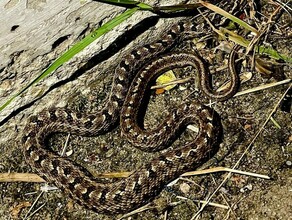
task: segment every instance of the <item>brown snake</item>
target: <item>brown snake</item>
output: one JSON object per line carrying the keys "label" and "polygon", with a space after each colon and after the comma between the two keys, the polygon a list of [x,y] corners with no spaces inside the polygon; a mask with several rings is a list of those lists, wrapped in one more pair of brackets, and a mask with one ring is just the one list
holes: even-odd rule
{"label": "brown snake", "polygon": [[[150,81],[166,70],[180,67],[191,66],[197,68],[199,75],[199,83],[202,90],[207,96],[220,100],[224,100],[232,96],[236,90],[238,79],[234,66],[234,52],[231,52],[229,60],[229,70],[231,77],[231,85],[228,90],[219,93],[212,90],[208,72],[202,60],[196,55],[184,52],[174,53],[163,55],[170,48],[179,41],[192,37],[196,34],[195,26],[189,22],[179,22],[169,30],[157,41],[143,46],[132,51],[124,57],[116,69],[109,98],[105,106],[100,112],[84,115],[79,112],[73,112],[67,109],[56,108],[45,110],[30,119],[24,130],[22,141],[25,157],[29,164],[45,179],[67,193],[82,205],[99,213],[111,214],[128,212],[147,203],[160,193],[164,186],[184,172],[195,169],[217,152],[220,139],[220,120],[215,112],[197,102],[186,102],[172,111],[166,119],[156,128],[150,131],[139,127],[136,122],[139,107],[145,90]],[[50,133],[65,132],[86,136],[94,136],[108,131],[120,119],[122,134],[128,138],[131,143],[145,151],[157,151],[168,147],[177,135],[186,125],[196,123],[200,129],[199,133],[194,141],[176,149],[169,150],[137,169],[128,177],[118,182],[107,184],[100,183],[89,174],[84,168],[67,158],[61,157],[51,150],[45,148],[45,139]]]}

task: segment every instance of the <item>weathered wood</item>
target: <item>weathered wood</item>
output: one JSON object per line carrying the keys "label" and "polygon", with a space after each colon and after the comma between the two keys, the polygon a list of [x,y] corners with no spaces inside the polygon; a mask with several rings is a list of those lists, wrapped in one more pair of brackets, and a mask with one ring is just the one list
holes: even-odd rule
{"label": "weathered wood", "polygon": [[[38,76],[41,72],[72,45],[85,35],[116,16],[126,10],[125,8],[97,2],[77,1],[52,1],[48,2],[42,1],[0,1],[0,51],[0,105],[4,104],[9,98]],[[71,94],[79,90],[81,85],[89,85],[92,80],[96,78],[96,74],[104,72],[103,69],[117,64],[116,60],[124,50],[123,46],[113,54],[107,55],[107,59],[100,59],[98,63],[102,64],[90,69],[86,69],[77,80],[62,86],[56,86],[56,89],[50,89],[58,83],[69,78],[92,57],[107,48],[118,37],[138,23],[153,14],[149,12],[143,12],[139,11],[129,19],[99,39],[52,74],[25,92],[22,96],[17,98],[4,109],[0,113],[0,131],[4,131],[2,125],[8,122],[12,117],[17,116],[16,118],[27,118],[27,115],[23,116],[24,112],[31,114],[30,111],[38,112],[45,107],[53,105],[65,106]],[[156,36],[146,34],[129,44],[126,49],[138,44],[142,38],[145,42],[145,37],[151,39]],[[29,105],[39,99],[33,108],[25,107],[23,112],[23,106]],[[170,4],[176,1],[160,1],[160,5],[164,2]],[[17,120],[16,124],[21,127],[23,122]],[[86,71],[95,73],[83,76]],[[148,1],[149,4],[154,4],[154,1]],[[48,90],[52,90],[50,93],[46,94]]]}

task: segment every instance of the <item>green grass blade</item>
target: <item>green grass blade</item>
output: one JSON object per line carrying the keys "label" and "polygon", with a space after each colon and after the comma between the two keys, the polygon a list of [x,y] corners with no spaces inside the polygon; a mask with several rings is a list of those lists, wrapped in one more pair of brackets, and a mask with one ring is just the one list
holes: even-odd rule
{"label": "green grass blade", "polygon": [[[292,63],[292,58],[286,55],[278,53],[276,50],[270,47],[260,46],[255,46],[255,51],[259,53],[260,54],[265,54],[274,59],[278,60],[282,60],[288,63]],[[249,46],[251,42],[243,37],[232,31],[228,30],[225,28],[221,27],[219,30],[221,33],[231,41],[244,47],[248,47]]]}
{"label": "green grass blade", "polygon": [[49,67],[36,78],[31,82],[28,84],[18,92],[7,100],[4,104],[0,106],[0,111],[1,111],[8,105],[18,96],[27,90],[29,87],[38,82],[47,76],[62,65],[69,60],[75,55],[81,51],[90,44],[98,38],[109,31],[122,22],[134,14],[140,8],[136,7],[126,11],[120,15],[116,17],[88,35],[83,39],[74,45],[60,57],[53,62]]}
{"label": "green grass blade", "polygon": [[98,0],[96,1],[101,2],[111,4],[128,5],[136,5],[140,3],[141,2],[130,0]]}
{"label": "green grass blade", "polygon": [[288,63],[292,63],[292,57],[287,56],[289,55],[281,54],[277,51],[271,47],[257,46],[255,48],[257,52],[261,54],[265,54],[277,60],[283,60]]}
{"label": "green grass blade", "polygon": [[281,129],[281,127],[277,121],[272,117],[270,119],[275,126],[279,129]]}
{"label": "green grass blade", "polygon": [[147,4],[136,1],[130,0],[98,0],[96,1],[110,4],[112,4],[126,7],[133,6],[139,7],[140,10],[147,10],[152,11],[153,9],[153,7]]}

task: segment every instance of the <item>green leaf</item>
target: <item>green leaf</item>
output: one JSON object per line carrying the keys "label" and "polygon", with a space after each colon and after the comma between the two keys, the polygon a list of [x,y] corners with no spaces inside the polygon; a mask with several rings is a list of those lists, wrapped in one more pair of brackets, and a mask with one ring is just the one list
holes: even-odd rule
{"label": "green leaf", "polygon": [[132,6],[136,6],[139,7],[140,10],[153,10],[153,7],[147,4],[136,1],[128,0],[98,0],[98,2],[108,3],[109,4],[113,4],[126,7]]}

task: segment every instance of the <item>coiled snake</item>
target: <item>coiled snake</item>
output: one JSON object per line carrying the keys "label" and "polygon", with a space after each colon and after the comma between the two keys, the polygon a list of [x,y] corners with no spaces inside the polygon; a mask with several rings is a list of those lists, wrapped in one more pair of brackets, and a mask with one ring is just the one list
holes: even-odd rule
{"label": "coiled snake", "polygon": [[[186,66],[190,65],[198,69],[200,87],[205,94],[218,100],[224,100],[233,95],[237,86],[238,78],[234,68],[234,52],[231,52],[229,60],[229,70],[232,83],[228,90],[219,93],[212,90],[208,72],[201,59],[196,55],[184,52],[173,53],[161,55],[179,41],[195,36],[197,32],[193,23],[183,21],[176,24],[164,34],[159,40],[141,47],[132,51],[124,57],[116,69],[109,98],[104,107],[100,112],[84,115],[79,112],[73,112],[69,109],[55,108],[44,110],[36,116],[31,117],[24,130],[22,141],[25,157],[29,164],[45,179],[67,193],[82,205],[99,213],[111,214],[128,212],[147,203],[160,193],[164,186],[184,172],[195,169],[211,157],[217,151],[220,139],[220,120],[215,112],[197,102],[186,102],[172,111],[166,119],[156,128],[152,130],[145,130],[137,125],[136,120],[140,103],[149,81],[168,69]],[[186,125],[195,123],[199,125],[200,131],[194,141],[176,149],[169,150],[137,169],[128,177],[118,182],[107,184],[99,183],[83,168],[68,158],[60,157],[54,152],[45,148],[45,139],[50,133],[63,132],[87,136],[97,135],[109,130],[119,119],[122,132],[135,146],[145,151],[156,151],[166,148]]]}

